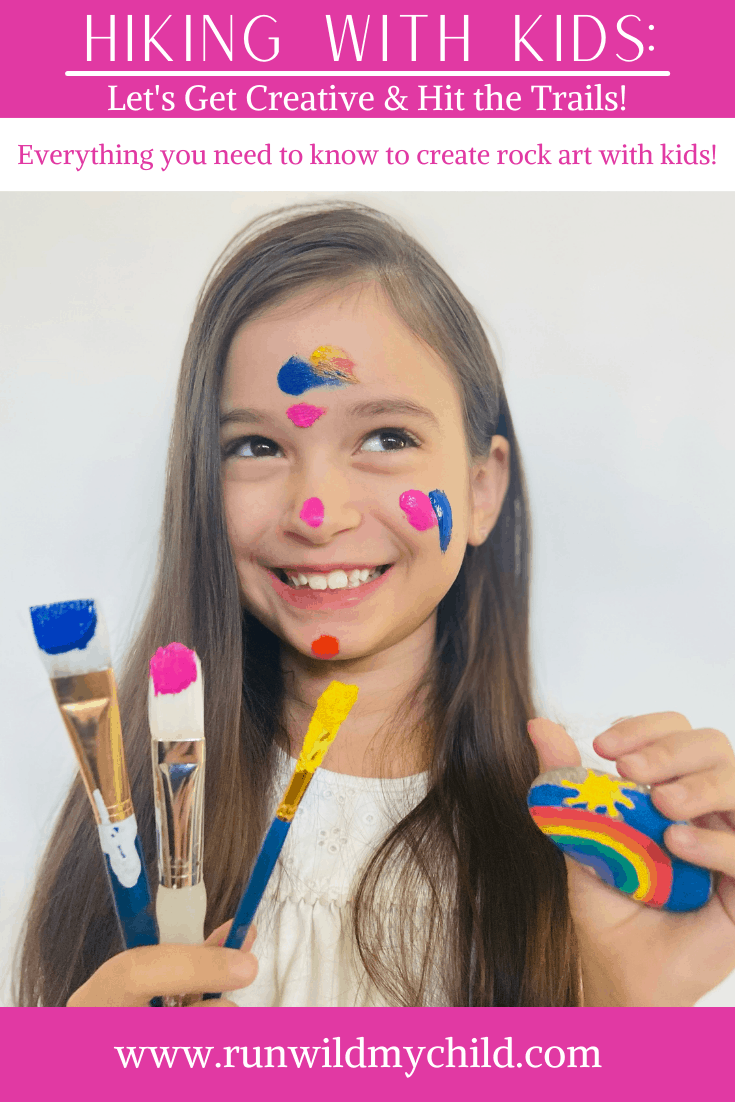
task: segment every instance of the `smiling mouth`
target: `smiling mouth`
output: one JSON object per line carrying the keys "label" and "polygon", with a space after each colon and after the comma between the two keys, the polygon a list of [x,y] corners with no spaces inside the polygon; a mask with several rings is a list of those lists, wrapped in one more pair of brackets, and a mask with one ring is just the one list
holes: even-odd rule
{"label": "smiling mouth", "polygon": [[375,580],[387,571],[392,564],[385,564],[374,568],[364,567],[345,570],[340,568],[329,571],[314,571],[272,568],[273,572],[279,580],[294,590],[307,589],[318,591],[350,589],[357,589]]}

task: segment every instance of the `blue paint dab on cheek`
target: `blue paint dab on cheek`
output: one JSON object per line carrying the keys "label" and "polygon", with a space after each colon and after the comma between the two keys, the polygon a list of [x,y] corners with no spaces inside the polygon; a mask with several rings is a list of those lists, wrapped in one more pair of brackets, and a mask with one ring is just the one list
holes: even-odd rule
{"label": "blue paint dab on cheek", "polygon": [[437,489],[429,492],[428,496],[430,500],[438,521],[440,544],[440,549],[443,554],[445,552],[451,539],[452,529],[452,511],[448,498],[442,491]]}
{"label": "blue paint dab on cheek", "polygon": [[318,374],[310,364],[294,356],[289,359],[280,369],[277,378],[278,386],[284,393],[297,396],[314,387],[344,385],[342,381],[333,377]]}
{"label": "blue paint dab on cheek", "polygon": [[84,649],[94,636],[97,624],[95,601],[77,601],[61,602],[45,606],[34,606],[30,610],[34,632],[39,647],[48,654],[62,654],[74,649]]}

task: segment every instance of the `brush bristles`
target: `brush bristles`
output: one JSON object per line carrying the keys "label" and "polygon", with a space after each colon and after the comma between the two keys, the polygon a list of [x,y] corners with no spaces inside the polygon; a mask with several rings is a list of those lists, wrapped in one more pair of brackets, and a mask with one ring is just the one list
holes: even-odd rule
{"label": "brush bristles", "polygon": [[357,686],[344,684],[338,681],[332,681],[318,699],[316,707],[309,724],[295,770],[313,773],[321,764],[341,725],[347,717],[357,698],[359,690]]}
{"label": "brush bristles", "polygon": [[199,657],[193,652],[197,673],[196,679],[179,693],[155,693],[152,676],[149,678],[148,701],[149,724],[152,738],[156,740],[176,740],[183,741],[204,738],[204,709],[202,672]]}
{"label": "brush bristles", "polygon": [[65,602],[54,605],[33,607],[32,614],[39,655],[50,678],[77,676],[110,668],[112,664],[108,632],[100,607],[96,602],[87,602],[93,606],[96,622],[93,635],[82,647],[71,645],[70,649],[55,653],[48,653],[41,644],[42,635],[39,636],[38,622],[53,617],[56,610],[78,602]]}

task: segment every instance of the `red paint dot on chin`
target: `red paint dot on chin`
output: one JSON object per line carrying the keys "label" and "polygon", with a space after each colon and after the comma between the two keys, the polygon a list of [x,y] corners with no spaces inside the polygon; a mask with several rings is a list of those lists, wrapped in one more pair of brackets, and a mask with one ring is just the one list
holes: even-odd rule
{"label": "red paint dot on chin", "polygon": [[339,644],[337,638],[327,635],[322,635],[312,643],[311,648],[313,654],[318,658],[327,659],[335,657],[339,652]]}

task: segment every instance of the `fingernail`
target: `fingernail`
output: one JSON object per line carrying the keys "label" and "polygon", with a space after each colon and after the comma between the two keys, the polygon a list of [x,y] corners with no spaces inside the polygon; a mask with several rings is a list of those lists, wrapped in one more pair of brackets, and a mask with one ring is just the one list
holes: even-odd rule
{"label": "fingernail", "polygon": [[532,739],[534,738],[534,728],[535,720],[530,720],[527,724],[527,732]]}
{"label": "fingernail", "polygon": [[689,826],[682,824],[677,824],[667,829],[667,837],[677,845],[687,849],[695,849],[697,845],[697,840],[695,831]]}
{"label": "fingernail", "polygon": [[593,747],[597,752],[612,753],[619,743],[619,736],[613,733],[607,732],[597,736],[593,741]]}
{"label": "fingernail", "polygon": [[619,759],[616,763],[618,770],[622,775],[630,775],[631,771],[634,772],[639,769],[644,764],[644,760],[642,756],[638,754],[630,754]]}
{"label": "fingernail", "polygon": [[656,790],[667,798],[667,800],[676,802],[685,799],[686,795],[686,790],[683,785],[674,782],[663,785],[659,785]]}
{"label": "fingernail", "polygon": [[253,969],[253,959],[252,954],[248,953],[239,953],[237,960],[231,964],[231,971],[237,975],[249,979]]}

